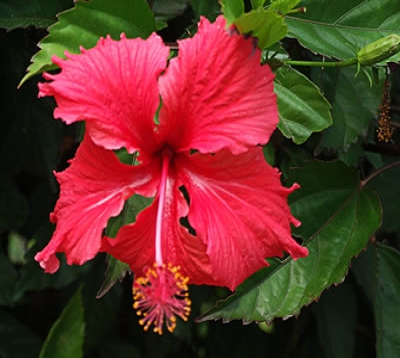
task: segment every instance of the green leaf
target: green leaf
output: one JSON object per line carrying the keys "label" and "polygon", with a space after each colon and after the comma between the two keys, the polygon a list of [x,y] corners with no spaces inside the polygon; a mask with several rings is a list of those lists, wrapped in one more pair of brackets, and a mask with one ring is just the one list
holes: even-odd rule
{"label": "green leaf", "polygon": [[324,71],[322,75],[327,84],[323,87],[334,89],[332,104],[333,125],[323,132],[322,140],[319,149],[338,150],[347,151],[352,143],[356,142],[361,137],[365,137],[372,118],[376,117],[377,110],[382,96],[383,86],[383,82],[371,86],[367,77],[363,75],[359,75],[356,79],[354,76],[355,72],[355,67],[351,67],[338,70],[331,69]]}
{"label": "green leaf", "polygon": [[244,4],[243,0],[221,0],[221,7],[228,26],[231,24],[244,13]]}
{"label": "green leaf", "polygon": [[8,255],[9,259],[13,264],[17,264],[22,265],[26,263],[25,254],[27,250],[27,244],[26,239],[15,231],[11,231],[8,236]]}
{"label": "green leaf", "polygon": [[[343,0],[331,1],[307,0],[307,13],[295,17],[287,16],[286,20],[289,27],[289,36],[297,38],[303,46],[316,53],[339,59],[347,59],[355,57],[357,51],[369,43],[386,36],[393,34],[400,34],[400,2],[391,0]],[[400,55],[396,55],[392,61],[399,61]]]}
{"label": "green leaf", "polygon": [[357,320],[357,303],[353,286],[349,284],[345,280],[344,284],[326,291],[312,308],[317,325],[320,341],[325,353],[324,358],[347,358],[354,357],[355,341],[355,335]]}
{"label": "green leaf", "polygon": [[188,5],[188,0],[157,0],[153,2],[152,10],[154,14],[156,21],[166,21],[170,19],[174,18],[182,14],[186,9]]}
{"label": "green leaf", "polygon": [[51,1],[43,0],[32,0],[28,1],[22,0],[0,0],[0,27],[10,30],[20,27],[26,27],[30,25],[40,28],[45,28],[56,22],[56,14],[72,6],[73,4],[72,0],[55,0]]}
{"label": "green leaf", "polygon": [[398,328],[398,318],[400,315],[400,253],[396,250],[389,246],[381,243],[377,243],[371,246],[355,260],[352,270],[357,280],[357,282],[365,291],[373,308],[375,317],[376,337],[376,353],[378,358],[388,358],[400,356],[400,332]]}
{"label": "green leaf", "polygon": [[209,19],[215,19],[221,11],[221,8],[219,3],[218,0],[190,0],[191,6],[195,16],[195,19],[199,19],[202,15],[207,17]]}
{"label": "green leaf", "polygon": [[398,325],[398,319],[400,316],[400,253],[387,245],[378,244],[376,248],[376,256],[377,270],[375,292],[375,302],[376,304],[375,317],[377,340],[376,344],[377,356],[379,358],[400,357],[400,331]]}
{"label": "green leaf", "polygon": [[382,202],[383,211],[384,213],[382,225],[382,229],[386,231],[395,231],[399,232],[400,228],[400,224],[399,220],[400,214],[400,207],[398,202],[394,198],[400,198],[400,188],[398,184],[400,181],[400,168],[397,167],[383,172],[367,184],[368,188],[377,192]]}
{"label": "green leaf", "polygon": [[[241,319],[246,322],[257,321],[265,321],[270,322],[277,317],[287,318],[299,314],[302,307],[317,299],[327,287],[342,283],[349,268],[351,259],[365,247],[368,240],[380,223],[381,213],[379,200],[375,194],[360,186],[356,171],[348,168],[341,162],[311,162],[301,169],[293,170],[290,180],[298,182],[302,188],[291,195],[291,207],[295,216],[300,219],[306,228],[300,229],[299,234],[306,239],[309,256],[295,261],[289,258],[280,263],[273,259],[271,266],[258,272],[238,287],[235,293],[198,318],[199,321],[218,319],[230,320]],[[313,234],[309,238],[310,230]]]}
{"label": "green leaf", "polygon": [[305,142],[313,132],[318,132],[324,130],[332,124],[332,118],[330,112],[331,107],[329,103],[322,94],[317,86],[306,77],[294,69],[285,67],[280,67],[276,74],[275,81],[275,91],[277,94],[280,121],[278,125],[279,129],[285,137],[290,138],[297,144],[301,144]]}
{"label": "green leaf", "polygon": [[64,58],[64,52],[79,53],[79,47],[82,46],[87,49],[94,47],[100,38],[109,35],[114,39],[118,39],[123,31],[127,36],[132,38],[137,37],[147,38],[155,29],[155,22],[151,10],[143,0],[130,1],[122,0],[115,0],[111,2],[108,0],[93,0],[88,2],[80,1],[76,3],[74,8],[64,12],[59,15],[59,21],[49,29],[49,35],[42,40],[39,44],[40,50],[32,59],[32,63],[28,69],[28,73],[24,76],[19,85],[20,86],[28,79],[40,73],[57,68],[50,60],[53,55]]}
{"label": "green leaf", "polygon": [[104,296],[117,282],[121,282],[125,276],[130,270],[129,265],[118,260],[109,255],[107,257],[107,264],[108,264],[106,272],[104,281],[102,285],[97,293],[96,298],[100,298]]}
{"label": "green leaf", "polygon": [[252,9],[256,9],[263,6],[265,2],[265,0],[251,0],[251,3]]}
{"label": "green leaf", "polygon": [[270,9],[278,12],[282,14],[286,14],[292,10],[301,0],[271,0],[271,2]]}
{"label": "green leaf", "polygon": [[84,327],[85,329],[84,317],[81,288],[77,290],[77,291],[63,311],[61,315],[52,327],[42,348],[39,358],[72,358],[70,357],[78,358],[83,357]]}
{"label": "green leaf", "polygon": [[283,16],[277,14],[271,10],[266,10],[261,7],[257,9],[243,14],[233,22],[234,24],[241,34],[250,35],[258,39],[258,47],[261,49],[266,49],[286,36],[287,32],[287,25],[285,24]]}

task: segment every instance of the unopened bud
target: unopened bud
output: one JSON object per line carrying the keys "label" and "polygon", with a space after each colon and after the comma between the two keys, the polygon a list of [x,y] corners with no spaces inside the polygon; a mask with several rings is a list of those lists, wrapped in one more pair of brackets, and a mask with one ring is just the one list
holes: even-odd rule
{"label": "unopened bud", "polygon": [[389,58],[394,55],[400,51],[400,36],[393,34],[386,37],[377,40],[367,45],[360,50],[357,54],[358,61],[360,65],[372,65],[382,61]]}

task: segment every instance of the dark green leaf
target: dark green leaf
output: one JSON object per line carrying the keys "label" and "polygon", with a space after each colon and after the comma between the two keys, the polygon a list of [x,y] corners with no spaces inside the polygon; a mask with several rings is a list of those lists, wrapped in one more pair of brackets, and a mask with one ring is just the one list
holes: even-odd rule
{"label": "dark green leaf", "polygon": [[[340,59],[348,59],[356,56],[357,51],[369,43],[394,33],[400,34],[399,22],[400,18],[400,2],[391,0],[344,0],[330,1],[308,0],[306,4],[308,10],[305,14],[294,17],[288,15],[287,20],[289,28],[289,35],[298,39],[302,45],[316,53]],[[396,54],[393,61],[398,61],[400,57]]]}
{"label": "dark green leaf", "polygon": [[191,5],[196,19],[199,19],[201,15],[205,16],[210,19],[215,18],[221,12],[221,8],[219,3],[218,0],[191,0]]}
{"label": "dark green leaf", "polygon": [[325,353],[324,358],[350,358],[354,357],[355,341],[356,320],[357,306],[354,289],[352,285],[346,283],[334,288],[331,288],[323,293],[322,297],[312,307],[317,324],[320,340]]}
{"label": "dark green leaf", "polygon": [[243,14],[233,22],[234,24],[241,34],[249,34],[258,39],[258,47],[261,49],[265,49],[271,46],[286,36],[287,32],[287,25],[285,24],[283,16],[277,14],[271,10],[266,10],[261,7],[257,9]]}
{"label": "dark green leaf", "polygon": [[[258,272],[239,286],[234,294],[223,301],[218,302],[214,308],[199,317],[199,321],[218,319],[230,320],[241,319],[246,322],[253,321],[271,321],[277,317],[286,318],[298,314],[303,306],[309,304],[318,298],[324,290],[334,284],[342,283],[348,270],[351,259],[363,249],[370,237],[380,224],[381,213],[379,201],[375,194],[361,187],[355,171],[347,168],[341,162],[311,162],[301,169],[293,170],[291,180],[299,183],[303,189],[295,192],[296,196],[291,199],[293,213],[303,222],[306,228],[298,232],[306,239],[309,255],[305,258],[294,261],[289,258],[281,263],[274,262],[270,267]],[[313,235],[308,238],[309,230]]]}
{"label": "dark green leaf", "polygon": [[375,316],[376,338],[376,353],[378,358],[388,358],[400,356],[400,332],[398,328],[398,318],[400,314],[400,253],[391,247],[381,243],[376,243],[372,245],[355,260],[352,269],[358,283],[365,291],[369,300]]}
{"label": "dark green leaf", "polygon": [[400,231],[400,223],[399,219],[400,215],[400,207],[398,202],[394,198],[400,198],[400,188],[398,184],[400,181],[400,168],[397,167],[383,172],[368,183],[368,187],[373,190],[377,191],[381,201],[384,213],[382,225],[382,229],[388,231]]}
{"label": "dark green leaf", "polygon": [[180,15],[184,12],[188,5],[188,0],[157,0],[153,2],[152,10],[154,14],[156,21],[166,21],[170,19],[174,18]]}
{"label": "dark green leaf", "polygon": [[147,38],[155,28],[155,24],[152,12],[144,0],[131,1],[121,0],[115,0],[111,2],[107,0],[93,0],[89,2],[78,1],[73,9],[66,11],[59,15],[59,21],[49,29],[49,35],[42,40],[39,44],[40,50],[32,59],[32,64],[28,67],[28,72],[21,81],[19,87],[28,79],[40,73],[56,68],[50,60],[53,55],[64,58],[64,52],[78,53],[80,45],[87,49],[96,45],[100,37],[104,37],[109,34],[113,39],[118,39],[123,31],[127,37],[140,37]]}
{"label": "dark green leaf", "polygon": [[109,255],[107,257],[107,268],[104,281],[97,294],[96,297],[99,298],[103,297],[118,281],[121,282],[125,276],[130,270],[129,265],[118,260]]}
{"label": "dark green leaf", "polygon": [[52,327],[42,348],[39,358],[72,358],[70,357],[79,358],[83,357],[84,328],[85,327],[81,288],[77,291],[63,311],[61,315]]}
{"label": "dark green leaf", "polygon": [[377,341],[376,346],[378,358],[388,358],[400,356],[400,331],[398,326],[400,314],[400,253],[389,246],[378,244],[376,247],[376,259],[377,269],[376,273],[375,302],[376,306],[375,315]]}
{"label": "dark green leaf", "polygon": [[0,27],[10,30],[19,27],[26,27],[30,25],[40,28],[45,28],[56,22],[56,14],[74,5],[72,0],[54,0],[50,1],[44,0],[32,0],[28,1],[22,0],[0,0]]}
{"label": "dark green leaf", "polygon": [[383,87],[383,82],[371,86],[368,79],[365,75],[359,74],[355,79],[355,66],[338,70],[332,70],[324,71],[323,75],[328,87],[335,89],[332,102],[332,107],[333,125],[323,133],[320,149],[330,149],[347,151],[351,144],[357,141],[361,137],[365,137],[367,133],[371,121],[376,115],[382,95]]}
{"label": "dark green leaf", "polygon": [[330,104],[322,94],[317,86],[306,77],[294,69],[285,67],[281,67],[276,73],[275,82],[275,91],[278,97],[278,103],[280,120],[278,127],[284,136],[291,139],[297,144],[301,144],[307,140],[313,132],[318,132],[329,127],[332,123],[332,118],[330,112]]}

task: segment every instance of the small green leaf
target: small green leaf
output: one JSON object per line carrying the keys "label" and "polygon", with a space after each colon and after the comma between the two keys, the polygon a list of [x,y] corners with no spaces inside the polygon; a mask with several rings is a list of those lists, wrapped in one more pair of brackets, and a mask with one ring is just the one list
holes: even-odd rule
{"label": "small green leaf", "polygon": [[97,293],[96,298],[100,298],[104,296],[118,281],[121,282],[125,276],[130,270],[129,265],[118,260],[109,255],[107,257],[107,262],[108,266],[105,275],[105,279]]}
{"label": "small green leaf", "polygon": [[[311,162],[301,169],[293,170],[291,180],[299,183],[303,189],[295,192],[296,196],[291,201],[294,215],[309,226],[301,233],[304,237],[312,227],[312,235],[305,240],[309,253],[307,257],[295,261],[289,258],[282,262],[272,261],[271,267],[259,271],[238,287],[235,293],[198,318],[199,321],[222,319],[226,321],[240,319],[246,322],[257,321],[265,321],[270,322],[277,317],[285,318],[299,314],[302,307],[317,299],[327,287],[342,283],[348,270],[352,258],[362,250],[370,237],[380,224],[381,215],[380,204],[376,195],[361,186],[359,181],[354,181],[357,172],[348,168],[341,162]],[[318,216],[323,216],[325,220],[310,224]]]}
{"label": "small green leaf", "polygon": [[25,238],[16,232],[15,231],[11,231],[8,236],[8,255],[10,260],[13,264],[17,264],[22,265],[26,263],[25,256],[25,254],[27,250],[27,243]]}
{"label": "small green leaf", "polygon": [[270,9],[278,12],[282,14],[286,14],[292,10],[301,0],[271,0],[271,2]]}
{"label": "small green leaf", "polygon": [[73,4],[72,0],[55,0],[51,1],[45,0],[32,0],[28,1],[22,0],[0,0],[0,27],[10,30],[20,27],[26,27],[30,25],[40,28],[45,28],[56,22],[56,14],[72,6]]}
{"label": "small green leaf", "polygon": [[84,313],[82,299],[81,287],[77,291],[63,311],[61,315],[52,327],[42,348],[39,358],[72,358],[83,358],[84,329],[85,327],[84,318]]}
{"label": "small green leaf", "polygon": [[261,7],[257,9],[243,14],[233,22],[241,34],[249,34],[258,39],[258,47],[261,49],[266,49],[286,36],[287,32],[287,25],[285,24],[283,16],[277,14],[271,10],[266,10]]}
{"label": "small green leaf", "polygon": [[221,0],[221,5],[224,16],[227,21],[227,25],[231,24],[244,13],[244,4],[243,0]]}
{"label": "small green leaf", "polygon": [[278,127],[284,136],[291,139],[297,144],[301,144],[307,140],[313,132],[318,132],[324,130],[332,124],[332,118],[330,112],[331,107],[329,103],[322,94],[317,86],[306,77],[294,69],[285,67],[281,67],[277,72],[275,80],[275,90],[277,94],[280,120]]}
{"label": "small green leaf", "polygon": [[45,71],[51,70],[56,68],[51,59],[53,55],[63,58],[65,57],[64,52],[78,53],[81,45],[87,49],[91,48],[96,45],[100,37],[104,37],[109,35],[114,39],[119,39],[122,32],[128,37],[138,37],[147,38],[155,28],[155,22],[151,10],[143,0],[130,1],[122,0],[114,0],[111,2],[107,0],[93,0],[88,2],[78,1],[73,9],[67,10],[59,15],[59,21],[49,29],[49,35],[42,40],[39,44],[40,50],[32,59],[32,63],[28,69],[28,73],[24,76],[19,85],[20,86],[27,80],[32,77]]}

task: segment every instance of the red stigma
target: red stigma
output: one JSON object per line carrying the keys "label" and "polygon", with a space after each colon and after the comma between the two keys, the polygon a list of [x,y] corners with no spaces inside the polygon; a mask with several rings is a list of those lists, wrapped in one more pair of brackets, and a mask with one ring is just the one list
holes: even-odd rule
{"label": "red stigma", "polygon": [[133,286],[133,291],[134,301],[133,308],[136,309],[138,315],[143,317],[138,321],[143,327],[146,332],[153,323],[154,325],[153,331],[162,335],[164,322],[169,332],[173,332],[176,326],[176,315],[186,322],[190,313],[190,308],[191,302],[188,297],[188,277],[184,277],[179,273],[180,267],[175,267],[170,264],[166,265],[159,265],[155,263],[153,268],[147,268],[144,273],[145,275],[136,279]]}

